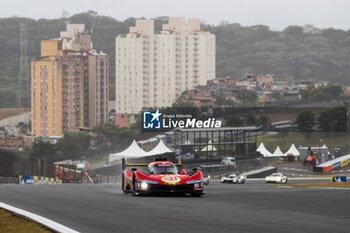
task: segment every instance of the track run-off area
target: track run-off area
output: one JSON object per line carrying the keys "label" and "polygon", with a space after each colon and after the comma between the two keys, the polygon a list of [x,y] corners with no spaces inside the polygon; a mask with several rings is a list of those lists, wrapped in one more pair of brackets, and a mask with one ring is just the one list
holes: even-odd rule
{"label": "track run-off area", "polygon": [[[38,185],[20,185],[12,184],[0,185],[0,202],[22,209],[49,219],[79,232],[170,232],[280,232],[349,232],[350,204],[350,189],[334,188],[300,188],[281,185],[267,184],[262,180],[247,180],[246,184],[224,184],[214,181],[204,188],[206,195],[199,197],[179,196],[169,195],[135,196],[128,194],[123,194],[119,184],[100,184],[96,185],[86,184]],[[330,182],[324,179],[312,180],[295,179],[297,180],[289,180],[288,184],[305,183]]]}

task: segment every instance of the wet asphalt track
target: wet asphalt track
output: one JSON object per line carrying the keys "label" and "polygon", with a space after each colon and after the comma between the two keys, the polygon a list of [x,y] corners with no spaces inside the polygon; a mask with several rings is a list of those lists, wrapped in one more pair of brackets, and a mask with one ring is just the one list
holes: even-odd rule
{"label": "wet asphalt track", "polygon": [[[198,198],[179,196],[151,196],[139,197],[121,194],[120,185],[99,185],[75,184],[53,185],[0,185],[0,201],[43,216],[81,232],[174,232],[178,233],[187,232],[290,232],[349,232],[350,204],[350,189],[294,188],[282,187],[278,188],[271,184],[266,184],[261,181],[249,181],[245,184],[223,184],[213,181],[206,189],[206,196]],[[300,183],[304,181],[289,180],[289,183]]]}

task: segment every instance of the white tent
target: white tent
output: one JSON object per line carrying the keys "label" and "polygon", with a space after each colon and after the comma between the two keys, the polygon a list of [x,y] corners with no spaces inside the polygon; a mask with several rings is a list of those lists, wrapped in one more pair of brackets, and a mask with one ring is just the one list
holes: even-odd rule
{"label": "white tent", "polygon": [[257,150],[255,151],[259,152],[265,148],[266,149],[263,143],[264,142],[261,142]]}
{"label": "white tent", "polygon": [[191,145],[192,143],[191,144],[190,140],[187,140],[185,143],[185,145]]}
{"label": "white tent", "polygon": [[265,147],[263,143],[261,143],[257,150],[259,152],[265,157],[270,157],[272,156],[271,152],[268,151]]}
{"label": "white tent", "polygon": [[163,140],[160,140],[157,146],[150,151],[146,153],[150,156],[152,155],[156,155],[161,154],[168,153],[174,152],[168,148],[164,143]]}
{"label": "white tent", "polygon": [[208,145],[204,147],[201,151],[205,152],[206,151],[217,151],[217,149],[212,145]]}
{"label": "white tent", "polygon": [[206,151],[217,151],[217,149],[212,145],[210,144],[212,143],[211,140],[208,142],[208,145],[204,147],[201,151],[205,152]]}
{"label": "white tent", "polygon": [[281,150],[279,146],[277,146],[277,147],[273,154],[272,153],[272,157],[280,157],[284,156],[284,155]]}
{"label": "white tent", "polygon": [[135,140],[134,140],[128,148],[121,152],[112,154],[109,155],[109,163],[113,162],[111,161],[119,160],[123,158],[137,158],[147,156],[149,156],[149,154],[139,147],[139,146]]}
{"label": "white tent", "polygon": [[300,152],[299,151],[295,146],[296,145],[292,144],[288,151],[283,155],[287,156],[288,154],[292,154],[294,156],[300,156]]}

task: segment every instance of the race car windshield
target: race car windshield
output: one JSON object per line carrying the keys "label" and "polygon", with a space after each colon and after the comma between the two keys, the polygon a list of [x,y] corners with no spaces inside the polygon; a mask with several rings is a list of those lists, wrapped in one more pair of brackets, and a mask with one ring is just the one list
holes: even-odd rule
{"label": "race car windshield", "polygon": [[149,167],[151,174],[177,174],[178,172],[176,166],[171,164],[153,164],[149,165]]}

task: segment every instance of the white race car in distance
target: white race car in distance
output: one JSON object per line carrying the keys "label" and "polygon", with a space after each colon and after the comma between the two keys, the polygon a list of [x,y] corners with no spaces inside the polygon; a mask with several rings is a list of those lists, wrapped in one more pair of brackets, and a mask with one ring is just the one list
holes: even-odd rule
{"label": "white race car in distance", "polygon": [[265,183],[279,183],[284,184],[288,182],[288,180],[287,176],[286,176],[281,173],[274,173],[271,175],[266,177],[265,181],[267,182]]}
{"label": "white race car in distance", "polygon": [[240,175],[242,176],[238,176],[234,173],[226,177],[222,177],[221,179],[221,183],[240,183],[244,184],[246,179],[246,176]]}

